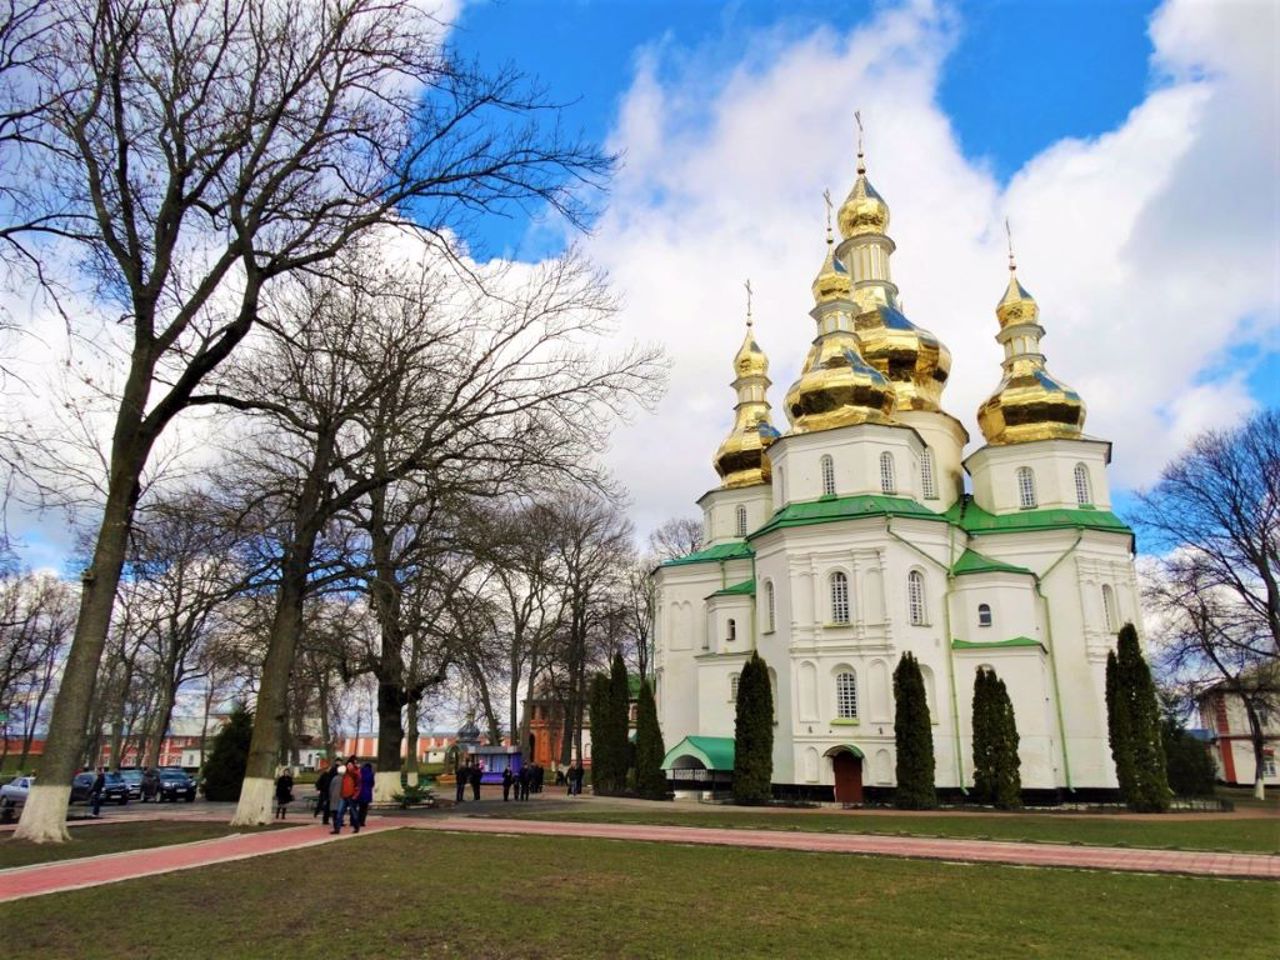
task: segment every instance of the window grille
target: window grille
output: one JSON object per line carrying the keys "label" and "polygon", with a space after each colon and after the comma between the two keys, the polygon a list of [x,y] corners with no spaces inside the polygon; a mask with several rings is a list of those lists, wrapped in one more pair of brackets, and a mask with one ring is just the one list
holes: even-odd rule
{"label": "window grille", "polygon": [[893,455],[886,451],[881,454],[880,459],[881,491],[886,494],[896,494],[896,482]]}
{"label": "window grille", "polygon": [[1074,467],[1074,479],[1076,496],[1078,505],[1088,505],[1092,503],[1092,498],[1088,470],[1082,462]]}
{"label": "window grille", "polygon": [[1019,495],[1020,507],[1024,509],[1036,508],[1037,504],[1034,475],[1030,467],[1019,467],[1016,474]]}
{"label": "window grille", "polygon": [[926,449],[923,455],[921,465],[922,492],[925,499],[938,499],[934,460],[932,450]]}
{"label": "window grille", "polygon": [[834,572],[831,577],[830,583],[831,595],[831,612],[832,622],[838,624],[849,624],[849,596],[847,576],[842,572]]}
{"label": "window grille", "polygon": [[993,617],[991,607],[984,603],[979,605],[978,610],[978,619],[979,627],[991,627],[993,623]]}
{"label": "window grille", "polygon": [[833,460],[829,455],[824,455],[821,459],[820,463],[822,486],[822,492],[824,496],[835,496],[836,490]]}
{"label": "window grille", "polygon": [[918,571],[911,571],[908,577],[908,593],[910,620],[913,625],[925,625],[925,596],[923,575]]}
{"label": "window grille", "polygon": [[741,537],[745,537],[747,532],[747,511],[745,506],[739,505],[736,510],[736,536]]}
{"label": "window grille", "polygon": [[841,719],[855,719],[857,715],[857,695],[856,678],[853,672],[840,672],[836,678],[836,695],[837,717]]}
{"label": "window grille", "polygon": [[769,632],[773,632],[776,628],[775,607],[775,594],[773,582],[769,581],[765,585],[766,611],[766,618],[767,628]]}

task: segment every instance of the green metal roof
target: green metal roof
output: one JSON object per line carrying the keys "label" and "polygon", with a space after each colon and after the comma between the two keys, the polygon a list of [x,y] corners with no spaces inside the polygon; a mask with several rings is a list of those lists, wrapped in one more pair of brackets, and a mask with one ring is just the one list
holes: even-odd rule
{"label": "green metal roof", "polygon": [[728,544],[723,544],[708,548],[680,557],[665,561],[659,565],[663,567],[676,566],[703,562],[724,561],[748,558],[753,555],[753,550],[748,544],[742,541],[736,541]]}
{"label": "green metal roof", "polygon": [[754,578],[719,590],[709,596],[736,596],[741,595],[750,596],[754,596],[756,592]]}
{"label": "green metal roof", "polygon": [[1043,648],[1041,642],[1025,636],[1020,636],[1003,641],[973,642],[953,639],[951,647],[955,650],[998,649],[1005,649],[1029,647]]}
{"label": "green metal roof", "polygon": [[682,756],[692,756],[702,762],[706,769],[732,772],[734,768],[735,743],[733,738],[723,737],[687,736],[668,752],[662,761],[661,768],[665,770],[673,769],[674,762]]}
{"label": "green metal roof", "polygon": [[951,572],[954,577],[967,574],[994,573],[1010,573],[1034,575],[1031,571],[1026,568],[989,558],[971,549],[966,549],[961,557],[952,568]]}
{"label": "green metal roof", "polygon": [[952,505],[943,515],[947,520],[974,535],[1056,529],[1093,529],[1132,535],[1132,530],[1114,513],[1089,507],[1024,510],[1009,514],[994,515],[981,508],[971,499],[965,498]]}
{"label": "green metal roof", "polygon": [[849,497],[826,497],[816,500],[789,504],[748,537],[753,539],[775,529],[833,522],[864,517],[897,516],[942,521],[945,517],[908,498],[883,495],[861,495]]}

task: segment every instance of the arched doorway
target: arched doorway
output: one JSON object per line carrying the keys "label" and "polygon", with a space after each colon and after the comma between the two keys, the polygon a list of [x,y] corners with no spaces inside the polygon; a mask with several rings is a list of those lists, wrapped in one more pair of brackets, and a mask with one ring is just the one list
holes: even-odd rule
{"label": "arched doorway", "polygon": [[855,747],[841,746],[828,751],[827,755],[831,758],[834,777],[835,801],[839,803],[861,803],[863,799],[863,755]]}

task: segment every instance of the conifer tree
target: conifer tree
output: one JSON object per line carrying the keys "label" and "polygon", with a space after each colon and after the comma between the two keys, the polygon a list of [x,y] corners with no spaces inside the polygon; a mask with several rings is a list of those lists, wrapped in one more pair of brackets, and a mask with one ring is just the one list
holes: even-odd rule
{"label": "conifer tree", "polygon": [[773,702],[767,667],[756,651],[744,666],[739,679],[736,707],[734,776],[733,790],[734,802],[741,804],[765,804],[772,798]]}
{"label": "conifer tree", "polygon": [[995,799],[996,765],[995,758],[995,735],[992,722],[992,687],[990,680],[992,674],[984,668],[980,668],[975,675],[972,709],[974,786],[973,799],[980,803],[992,803]]}
{"label": "conifer tree", "polygon": [[1105,674],[1105,695],[1107,710],[1108,738],[1121,797],[1127,802],[1133,791],[1133,761],[1132,738],[1128,698],[1120,694],[1123,684],[1120,664],[1115,650],[1108,652]]}
{"label": "conifer tree", "polygon": [[996,745],[994,771],[993,800],[1000,809],[1013,809],[1021,806],[1020,754],[1018,749],[1020,741],[1013,706],[1004,681],[998,678],[993,671],[989,679],[991,710],[996,733],[995,740]]}
{"label": "conifer tree", "polygon": [[216,735],[204,768],[205,794],[209,801],[238,801],[247,767],[249,749],[253,730],[253,715],[240,704],[236,704],[227,723]]}
{"label": "conifer tree", "polygon": [[895,738],[897,751],[895,805],[905,809],[928,809],[936,807],[935,768],[930,717],[922,676],[916,658],[909,652],[905,652],[894,672],[895,722]]}
{"label": "conifer tree", "polygon": [[625,663],[620,652],[615,654],[611,666],[608,689],[608,721],[606,730],[609,741],[610,766],[606,790],[614,794],[626,793],[627,775],[630,764],[629,718],[630,708],[629,685]]}
{"label": "conifer tree", "polygon": [[593,792],[600,793],[606,792],[612,779],[613,761],[611,754],[612,739],[608,731],[610,720],[610,680],[607,674],[600,673],[593,676],[589,690],[589,702],[591,741],[591,776]]}
{"label": "conifer tree", "polygon": [[[1108,700],[1116,714],[1123,741],[1123,752],[1117,756],[1114,735],[1112,748],[1123,797],[1132,810],[1143,812],[1162,812],[1168,809],[1170,799],[1161,729],[1161,716],[1155,686],[1139,645],[1136,629],[1130,622],[1121,629],[1115,654],[1108,657]],[[1120,778],[1122,760],[1127,765],[1126,778]]]}
{"label": "conifer tree", "polygon": [[636,743],[636,792],[643,798],[657,800],[666,799],[668,793],[666,775],[660,767],[666,752],[657,716],[655,699],[648,681],[643,680],[640,687],[638,706]]}

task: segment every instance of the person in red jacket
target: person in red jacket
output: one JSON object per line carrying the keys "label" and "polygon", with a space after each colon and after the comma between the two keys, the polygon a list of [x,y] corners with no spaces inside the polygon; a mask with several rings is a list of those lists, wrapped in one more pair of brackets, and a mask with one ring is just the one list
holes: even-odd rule
{"label": "person in red jacket", "polygon": [[341,802],[334,823],[333,833],[340,833],[344,817],[349,814],[354,833],[359,833],[360,825],[358,807],[361,781],[357,759],[354,755],[349,758],[342,776],[341,787]]}

